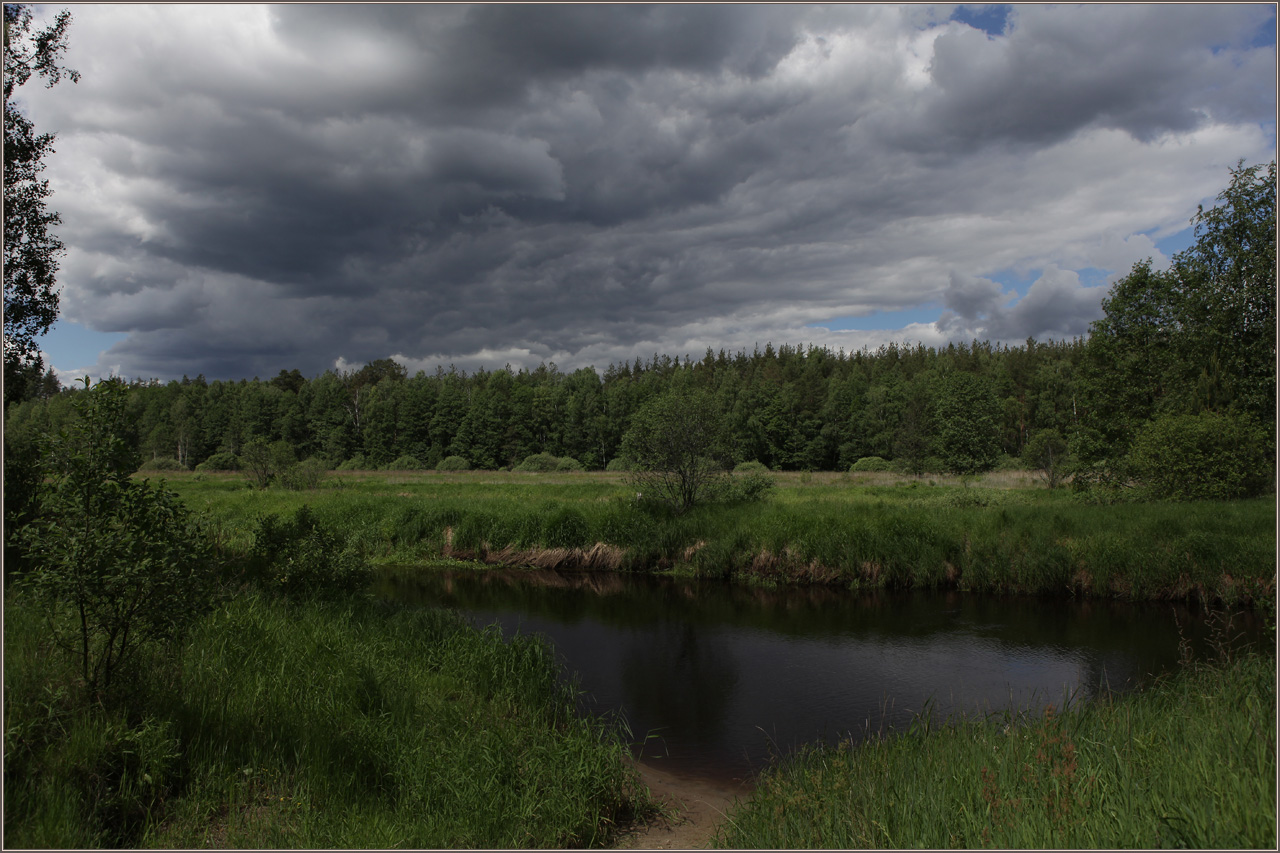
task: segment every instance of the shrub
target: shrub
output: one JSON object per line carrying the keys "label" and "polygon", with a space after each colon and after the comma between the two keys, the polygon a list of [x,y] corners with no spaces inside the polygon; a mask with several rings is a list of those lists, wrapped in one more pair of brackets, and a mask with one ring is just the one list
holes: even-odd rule
{"label": "shrub", "polygon": [[209,457],[203,462],[196,466],[195,470],[203,472],[214,471],[239,471],[241,466],[239,458],[235,454],[228,451],[219,451]]}
{"label": "shrub", "polygon": [[156,471],[184,471],[188,469],[177,460],[171,457],[158,457],[145,461],[138,470],[143,472]]}
{"label": "shrub", "polygon": [[556,470],[561,460],[550,453],[543,452],[527,456],[514,470],[522,472],[551,472]]}
{"label": "shrub", "polygon": [[733,470],[735,474],[752,472],[761,473],[769,473],[769,468],[761,462],[753,460],[754,461],[745,461],[736,465]]}
{"label": "shrub", "polygon": [[384,467],[386,470],[401,471],[407,471],[424,470],[425,467],[421,461],[415,457],[410,455],[402,455]]}
{"label": "shrub", "polygon": [[1238,414],[1204,413],[1195,415],[1164,415],[1147,422],[1136,434],[1128,460],[1133,475],[1153,497],[1176,500],[1233,499],[1259,495],[1269,486],[1270,470],[1262,427],[1250,417]]}
{"label": "shrub", "polygon": [[1042,429],[1033,434],[1023,450],[1022,459],[1038,472],[1050,488],[1056,488],[1061,482],[1069,469],[1070,461],[1067,442],[1056,429]]}
{"label": "shrub", "polygon": [[867,472],[890,472],[894,470],[893,464],[879,456],[869,456],[858,459],[849,469],[850,473]]}
{"label": "shrub", "polygon": [[769,474],[753,469],[748,469],[742,473],[737,473],[729,479],[723,498],[726,502],[750,502],[762,500],[770,494],[775,486],[774,480]]}
{"label": "shrub", "polygon": [[324,461],[313,456],[303,461],[290,466],[280,475],[280,481],[285,488],[292,490],[308,490],[317,488],[323,480],[328,467]]}
{"label": "shrub", "polygon": [[277,479],[297,461],[292,446],[287,442],[280,439],[268,445],[262,438],[255,438],[244,445],[241,454],[241,460],[248,479],[256,488],[265,489],[273,481]]}
{"label": "shrub", "polygon": [[[100,695],[143,647],[166,644],[175,649],[190,624],[210,600],[214,571],[209,536],[174,493],[130,478],[137,465],[125,439],[128,389],[120,380],[106,380],[91,389],[87,386],[75,402],[81,417],[67,429],[42,440],[41,468],[44,475],[37,495],[38,511],[18,534],[31,564],[19,579],[44,604],[58,645],[78,658],[84,684],[91,695]],[[57,618],[68,609],[74,611],[74,619]]]}
{"label": "shrub", "polygon": [[585,470],[581,462],[571,457],[564,457],[558,460],[555,470],[559,472],[572,472]]}
{"label": "shrub", "polygon": [[633,466],[628,460],[623,457],[614,457],[606,466],[605,470],[609,472],[627,472],[631,470]]}
{"label": "shrub", "polygon": [[445,457],[436,467],[437,471],[445,472],[470,470],[470,463],[463,457],[454,455]]}
{"label": "shrub", "polygon": [[364,470],[368,469],[363,454],[357,454],[344,461],[337,466],[336,470],[341,471]]}
{"label": "shrub", "polygon": [[308,505],[302,505],[289,521],[273,514],[260,517],[249,559],[265,588],[285,596],[303,598],[339,598],[360,592],[367,587],[372,575],[368,565],[333,533],[323,528]]}

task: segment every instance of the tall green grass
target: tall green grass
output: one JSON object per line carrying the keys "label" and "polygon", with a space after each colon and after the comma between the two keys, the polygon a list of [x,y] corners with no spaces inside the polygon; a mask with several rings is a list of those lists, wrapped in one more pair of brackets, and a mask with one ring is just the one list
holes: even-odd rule
{"label": "tall green grass", "polygon": [[617,823],[649,807],[627,762],[626,737],[614,724],[575,714],[576,694],[561,678],[550,649],[532,637],[506,641],[493,630],[481,634],[444,611],[396,608],[359,599],[339,604],[294,603],[255,595],[238,597],[204,619],[186,645],[179,664],[162,667],[130,686],[123,700],[95,708],[75,699],[73,676],[40,640],[39,621],[19,597],[6,603],[5,842],[12,846],[410,848],[602,846]]}
{"label": "tall green grass", "polygon": [[228,548],[247,549],[256,517],[266,512],[291,513],[305,502],[340,536],[355,544],[368,560],[412,563],[444,555],[519,563],[537,550],[561,549],[555,558],[571,566],[598,542],[611,548],[611,567],[647,571],[680,568],[707,576],[732,577],[762,584],[820,582],[867,588],[915,587],[1143,599],[1197,599],[1231,604],[1274,603],[1275,502],[1265,499],[1229,502],[1085,504],[1066,492],[1035,488],[958,487],[913,481],[892,485],[866,485],[847,477],[785,479],[767,502],[702,506],[678,518],[640,506],[616,474],[540,475],[489,472],[472,476],[435,474],[333,477],[325,487],[309,493],[245,489],[243,479],[180,477],[169,483],[194,507],[211,513]]}
{"label": "tall green grass", "polygon": [[1116,849],[1167,847],[1276,849],[1275,658],[1248,656],[1220,666],[1196,665],[1140,694],[1032,718],[961,719],[931,730],[923,722],[905,734],[855,745],[808,748],[762,776],[750,801],[736,805],[717,831],[716,847],[749,849],[890,848]]}

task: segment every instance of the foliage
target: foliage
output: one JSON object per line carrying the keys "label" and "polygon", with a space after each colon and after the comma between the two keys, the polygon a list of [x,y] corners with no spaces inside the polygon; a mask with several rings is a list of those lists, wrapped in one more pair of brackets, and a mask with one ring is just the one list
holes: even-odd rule
{"label": "foliage", "polygon": [[418,470],[425,470],[423,463],[415,457],[410,455],[404,455],[397,458],[386,466],[386,470],[401,470],[405,471]]}
{"label": "foliage", "polygon": [[712,398],[700,389],[684,392],[668,392],[649,401],[637,411],[623,440],[623,453],[636,464],[626,481],[646,499],[666,504],[680,514],[715,494],[725,473],[723,445],[723,423]]}
{"label": "foliage", "polygon": [[259,519],[249,560],[255,574],[267,590],[292,597],[338,598],[347,597],[365,590],[371,578],[371,571],[367,563],[349,548],[337,535],[320,524],[309,506],[303,504],[291,518],[283,520],[275,514],[264,515]]}
{"label": "foliage", "polygon": [[753,460],[738,463],[733,469],[734,474],[743,473],[769,473],[769,467],[757,461]]}
{"label": "foliage", "polygon": [[328,466],[324,461],[315,457],[311,457],[288,466],[279,475],[279,482],[287,489],[298,491],[305,490],[313,490],[319,487],[324,479]]}
{"label": "foliage", "polygon": [[[253,439],[241,449],[240,458],[242,469],[250,483],[260,489],[265,489],[272,483],[283,479],[296,463],[293,447],[286,441],[279,440],[269,444],[261,439]],[[305,477],[310,476],[311,470],[301,473]],[[315,469],[313,464],[309,469]]]}
{"label": "foliage", "polygon": [[195,470],[204,472],[213,471],[240,471],[240,460],[235,454],[228,451],[221,451],[212,455],[196,466]]}
{"label": "foliage", "polygon": [[342,462],[337,466],[336,470],[342,471],[365,470],[367,466],[366,460],[362,454],[356,454],[356,455]]}
{"label": "foliage", "polygon": [[157,457],[144,461],[138,470],[141,472],[164,471],[183,471],[187,470],[185,466],[176,459],[169,457]]}
{"label": "foliage", "polygon": [[1246,415],[1205,413],[1196,415],[1162,415],[1144,425],[1135,437],[1129,459],[1133,474],[1155,498],[1178,500],[1225,500],[1259,495],[1271,486],[1272,469],[1265,448],[1265,437],[1262,427]]}
{"label": "foliage", "polygon": [[561,458],[549,453],[543,452],[536,454],[532,454],[526,457],[514,470],[524,472],[551,472],[557,470]]}
{"label": "foliage", "polygon": [[462,471],[469,470],[471,467],[469,462],[463,457],[453,455],[443,458],[436,467],[436,470],[441,472]]}
{"label": "foliage", "polygon": [[941,379],[936,406],[936,429],[940,454],[948,470],[960,475],[970,475],[991,470],[999,456],[999,446],[997,424],[999,413],[998,402],[990,381],[984,377],[956,371],[948,374]]}
{"label": "foliage", "polygon": [[558,460],[555,471],[560,472],[575,472],[585,470],[581,462],[571,457],[563,457]]}
{"label": "foliage", "polygon": [[752,468],[721,481],[721,492],[716,498],[729,503],[745,503],[763,500],[775,490],[775,480],[767,471],[763,472]]}
{"label": "foliage", "polygon": [[632,463],[624,457],[616,457],[609,462],[604,469],[608,472],[626,472],[632,470]]}
{"label": "foliage", "polygon": [[1167,270],[1155,271],[1150,260],[1137,264],[1129,274],[1114,285],[1103,305],[1105,317],[1092,325],[1081,384],[1089,426],[1101,432],[1112,460],[1122,457],[1142,424],[1162,414],[1190,414],[1203,411],[1240,411],[1261,421],[1275,418],[1275,211],[1276,177],[1274,161],[1266,166],[1238,167],[1231,172],[1231,183],[1218,197],[1219,205],[1194,216],[1196,243],[1177,255]]}
{"label": "foliage", "polygon": [[173,492],[129,479],[137,460],[120,434],[125,416],[125,389],[119,381],[105,380],[90,390],[77,398],[78,420],[43,444],[41,468],[45,478],[37,493],[37,510],[19,534],[31,567],[22,573],[21,583],[43,603],[61,646],[79,657],[83,682],[93,695],[109,687],[114,676],[146,645],[180,642],[185,629],[207,603],[213,576],[212,553],[206,532]]}
{"label": "foliage", "polygon": [[1023,452],[1023,459],[1039,472],[1051,490],[1061,484],[1071,465],[1067,442],[1054,428],[1035,432],[1025,446]]}
{"label": "foliage", "polygon": [[869,456],[858,459],[849,469],[850,473],[867,472],[890,472],[895,470],[895,466],[890,462],[878,456]]}
{"label": "foliage", "polygon": [[64,75],[73,82],[79,81],[79,73],[59,66],[72,16],[64,9],[44,31],[31,33],[32,12],[26,5],[8,4],[4,6],[4,239],[4,366],[5,408],[30,386],[22,377],[29,371],[43,372],[35,339],[49,330],[57,317],[59,302],[55,279],[63,244],[50,230],[61,221],[59,214],[47,210],[46,200],[50,193],[48,181],[40,178],[45,156],[53,152],[53,135],[35,134],[33,124],[19,110],[15,92],[37,74],[53,87]]}

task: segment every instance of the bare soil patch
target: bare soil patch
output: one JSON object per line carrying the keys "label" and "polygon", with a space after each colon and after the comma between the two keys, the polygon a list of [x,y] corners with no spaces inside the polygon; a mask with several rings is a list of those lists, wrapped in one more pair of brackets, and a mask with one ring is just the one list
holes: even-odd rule
{"label": "bare soil patch", "polygon": [[698,849],[708,848],[716,830],[736,801],[748,799],[752,787],[744,780],[716,781],[678,776],[652,763],[636,762],[642,780],[656,798],[665,805],[668,814],[648,824],[632,828],[621,836],[615,847],[619,849],[649,850]]}

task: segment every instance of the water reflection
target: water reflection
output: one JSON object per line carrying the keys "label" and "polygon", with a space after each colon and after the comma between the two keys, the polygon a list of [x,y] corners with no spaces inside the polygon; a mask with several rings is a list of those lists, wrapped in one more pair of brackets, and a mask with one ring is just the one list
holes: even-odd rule
{"label": "water reflection", "polygon": [[[1180,636],[1203,649],[1206,631],[1203,620],[1183,606],[1045,600],[1025,597],[980,597],[956,593],[854,593],[828,588],[765,590],[719,583],[638,575],[514,570],[453,570],[404,567],[383,573],[378,592],[399,601],[456,608],[481,625],[500,622],[505,632],[541,633],[551,640],[569,670],[577,672],[591,708],[623,711],[645,757],[665,763],[673,772],[739,778],[800,743],[861,736],[904,726],[927,706],[937,718],[957,712],[978,713],[1061,704],[1067,694],[1090,698],[1103,690],[1128,690],[1177,664]],[[1260,634],[1256,626],[1241,623],[1240,629]]]}

